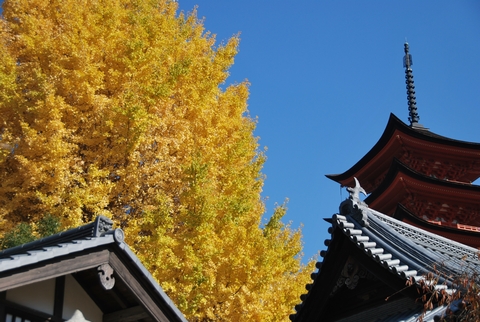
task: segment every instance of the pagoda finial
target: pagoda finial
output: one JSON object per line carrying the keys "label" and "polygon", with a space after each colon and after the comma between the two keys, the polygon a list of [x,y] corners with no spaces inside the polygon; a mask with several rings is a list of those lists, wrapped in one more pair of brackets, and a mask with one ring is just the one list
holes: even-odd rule
{"label": "pagoda finial", "polygon": [[411,67],[413,64],[412,57],[409,52],[409,46],[408,42],[405,42],[404,47],[405,54],[404,59],[404,63],[405,73],[408,105],[410,126],[413,127],[424,127],[418,123],[420,118],[417,112],[414,81],[413,78],[413,72]]}

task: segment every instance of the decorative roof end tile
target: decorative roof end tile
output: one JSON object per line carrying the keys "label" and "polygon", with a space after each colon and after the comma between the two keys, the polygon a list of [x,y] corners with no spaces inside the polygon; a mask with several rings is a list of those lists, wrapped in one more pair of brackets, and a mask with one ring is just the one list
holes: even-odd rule
{"label": "decorative roof end tile", "polygon": [[360,199],[360,192],[367,196],[366,191],[361,187],[359,183],[357,178],[354,178],[355,182],[355,188],[347,187],[347,191],[349,192],[349,198],[342,202],[339,210],[341,215],[346,216],[350,216],[356,221],[363,227],[368,227],[368,217],[369,209],[367,204]]}
{"label": "decorative roof end tile", "polygon": [[103,216],[98,216],[95,221],[94,236],[95,237],[99,237],[103,234],[112,230],[113,226],[113,221],[107,217]]}

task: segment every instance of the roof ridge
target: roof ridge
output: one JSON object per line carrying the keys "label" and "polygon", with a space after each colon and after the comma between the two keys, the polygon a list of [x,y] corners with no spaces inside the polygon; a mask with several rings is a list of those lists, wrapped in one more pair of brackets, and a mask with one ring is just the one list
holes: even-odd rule
{"label": "roof ridge", "polygon": [[345,225],[345,222],[356,221],[352,218],[347,218],[347,216],[338,215],[334,215],[333,225],[339,225],[342,229],[344,234],[350,237],[351,242],[352,241],[367,254],[389,271],[406,279],[412,276],[416,277],[418,270],[410,270],[410,267],[403,262],[398,258],[394,258],[394,254],[391,252],[385,252],[385,248],[376,248],[378,242],[370,242],[370,236],[369,236],[363,232],[369,228],[350,229],[349,225]]}
{"label": "roof ridge", "polygon": [[[463,261],[466,254],[469,262],[475,261],[478,265],[477,250],[471,247],[443,237],[428,232],[397,220],[367,207],[368,219],[368,225],[364,226],[357,222],[352,214],[333,214],[331,222],[332,226],[328,230],[332,237],[332,240],[326,238],[325,243],[327,249],[320,252],[321,257],[325,259],[330,249],[336,228],[340,229],[344,235],[367,255],[388,271],[402,279],[406,282],[411,279],[415,284],[426,283],[424,275],[418,273],[431,271],[434,264],[442,265],[442,257],[447,247],[447,253],[451,255],[453,261],[442,266],[441,270],[446,272],[458,269],[459,261]],[[294,321],[310,294],[322,269],[323,262],[318,261],[316,265],[318,271],[311,274],[312,283],[306,285],[307,293],[300,296],[301,303],[295,306],[296,313],[290,315],[290,320]],[[402,245],[412,248],[405,256],[397,256],[401,251],[392,246],[380,237],[383,234],[388,233],[383,237],[388,239],[392,233],[405,237]],[[423,257],[418,263],[410,257],[412,251],[418,247],[422,248]],[[447,288],[447,291],[451,291],[447,280],[441,278],[434,288]],[[438,246],[428,244],[427,241],[437,241]],[[445,306],[437,310],[445,310]],[[407,229],[409,234],[402,230]]]}
{"label": "roof ridge", "polygon": [[[462,258],[465,254],[469,260],[478,262],[478,254],[479,250],[469,246],[427,231],[417,227],[415,227],[391,217],[385,215],[370,208],[372,214],[381,221],[388,225],[393,229],[402,235],[414,240],[418,243],[428,247],[438,249],[443,251],[447,248],[452,250],[451,255],[456,257],[460,254]],[[425,238],[429,239],[429,242],[435,241],[435,245],[428,243],[427,245]]]}
{"label": "roof ridge", "polygon": [[0,259],[6,257],[13,255],[13,254],[24,253],[30,250],[53,246],[66,242],[71,242],[74,240],[80,240],[92,237],[99,237],[107,233],[112,231],[113,226],[113,222],[110,218],[103,216],[97,216],[95,221],[89,223],[82,226],[78,227],[62,232],[18,246],[10,248],[0,251]]}

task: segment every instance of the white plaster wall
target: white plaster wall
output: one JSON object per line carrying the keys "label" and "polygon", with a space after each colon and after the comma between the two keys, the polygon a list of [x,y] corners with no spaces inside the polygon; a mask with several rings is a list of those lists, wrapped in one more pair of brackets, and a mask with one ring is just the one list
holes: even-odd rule
{"label": "white plaster wall", "polygon": [[49,314],[53,314],[54,301],[55,285],[55,279],[52,279],[12,289],[6,291],[6,299],[12,302]]}
{"label": "white plaster wall", "polygon": [[63,318],[67,320],[71,318],[76,310],[80,310],[83,314],[86,320],[93,322],[102,322],[103,317],[103,313],[97,306],[94,302],[77,282],[71,275],[67,275],[65,283],[65,294],[63,312]]}

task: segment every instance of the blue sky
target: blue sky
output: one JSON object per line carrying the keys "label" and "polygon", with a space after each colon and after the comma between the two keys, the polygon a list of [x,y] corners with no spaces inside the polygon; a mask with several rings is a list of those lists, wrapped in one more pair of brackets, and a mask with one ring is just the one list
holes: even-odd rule
{"label": "blue sky", "polygon": [[247,80],[251,83],[250,114],[259,120],[256,135],[260,137],[260,145],[268,147],[266,164],[263,171],[267,177],[262,195],[267,199],[267,214],[271,214],[275,202],[282,203],[285,198],[289,198],[286,221],[291,221],[293,228],[303,224],[305,260],[324,249],[324,241],[328,236],[328,225],[323,219],[337,212],[339,203],[349,195],[336,183],[326,178],[325,174],[340,173],[348,169],[373,147],[382,134],[391,112],[407,123],[408,115],[403,64],[403,43],[408,40],[413,58],[413,68],[420,122],[434,132],[448,137],[480,143],[480,1],[370,1],[244,0],[240,1],[178,0],[181,10],[188,12],[197,4],[199,17],[204,17],[205,28],[215,34],[219,43],[240,32],[240,50],[226,84]]}

